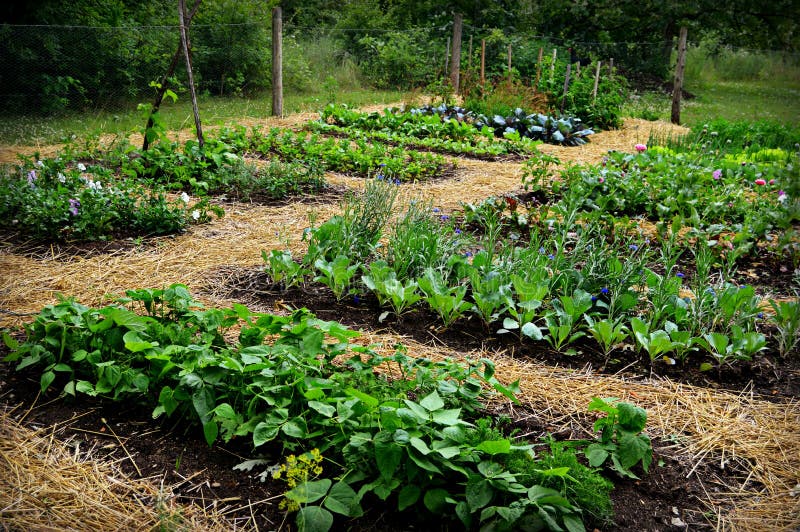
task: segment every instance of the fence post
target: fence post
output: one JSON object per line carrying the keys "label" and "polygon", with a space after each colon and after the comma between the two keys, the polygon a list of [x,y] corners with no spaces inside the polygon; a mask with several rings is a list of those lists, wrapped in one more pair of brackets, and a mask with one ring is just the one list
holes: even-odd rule
{"label": "fence post", "polygon": [[486,47],[486,43],[485,39],[481,39],[481,57],[480,76],[480,80],[482,88],[485,84],[485,61]]}
{"label": "fence post", "polygon": [[541,47],[540,46],[539,50],[537,62],[536,79],[536,81],[535,86],[538,88],[540,78],[541,70],[541,63],[543,55],[543,48]]}
{"label": "fence post", "polygon": [[671,120],[673,124],[680,124],[680,105],[685,65],[685,59],[687,36],[687,28],[683,25],[680,29],[678,51],[678,56],[675,75],[672,99]]}
{"label": "fence post", "polygon": [[563,112],[565,105],[565,103],[569,86],[570,78],[571,67],[572,65],[568,63],[566,67],[565,80],[563,89],[563,93],[561,107],[561,111]]}
{"label": "fence post", "polygon": [[512,84],[512,47],[510,43],[508,46],[507,56],[508,70],[508,82],[509,88]]}
{"label": "fence post", "polygon": [[551,67],[550,69],[551,71],[550,81],[552,82],[554,78],[555,69],[555,65],[557,56],[557,49],[555,48],[553,49]]}
{"label": "fence post", "polygon": [[463,15],[460,13],[456,13],[454,18],[453,35],[452,63],[450,70],[450,78],[453,91],[457,95],[459,91],[460,73],[461,49]]}
{"label": "fence post", "polygon": [[282,116],[283,112],[283,91],[282,68],[282,11],[281,7],[274,7],[272,14],[272,116]]}
{"label": "fence post", "polygon": [[186,66],[195,123],[199,147],[203,149],[204,141],[195,88],[193,80],[193,74],[188,39],[187,29],[185,24],[186,10],[185,0],[179,0],[178,5],[181,40]]}
{"label": "fence post", "polygon": [[598,60],[596,70],[594,83],[593,90],[593,104],[596,100],[596,99],[599,81],[601,65],[601,61]]}
{"label": "fence post", "polygon": [[609,75],[612,75],[613,77],[614,71],[614,59],[612,56],[609,61]]}

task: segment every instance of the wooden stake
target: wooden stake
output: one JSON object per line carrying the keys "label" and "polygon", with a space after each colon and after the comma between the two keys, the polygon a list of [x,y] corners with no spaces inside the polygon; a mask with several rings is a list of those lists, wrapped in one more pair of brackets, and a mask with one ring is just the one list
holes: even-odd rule
{"label": "wooden stake", "polygon": [[[147,133],[154,125],[153,115],[158,112],[167,90],[169,83],[169,79],[173,74],[178,62],[183,54],[183,48],[180,40],[166,72],[160,82],[155,99],[154,99],[145,129],[145,133],[143,142],[142,151],[147,151],[150,143]],[[190,13],[186,15],[185,20],[187,27],[190,25],[192,19],[195,15],[200,4],[201,0],[195,0],[195,3]]]}
{"label": "wooden stake", "polygon": [[191,99],[199,147],[202,149],[204,145],[204,141],[198,107],[196,93],[193,80],[193,74],[188,39],[187,29],[185,23],[186,8],[185,4],[185,0],[179,0],[178,5],[181,39],[187,71]]}
{"label": "wooden stake", "polygon": [[512,47],[510,43],[508,46],[507,54],[508,72],[508,80],[509,88],[512,84]]}
{"label": "wooden stake", "polygon": [[541,47],[540,46],[539,50],[537,62],[536,77],[536,81],[535,86],[538,87],[541,71],[541,63],[543,55],[543,48]]}
{"label": "wooden stake", "polygon": [[272,116],[282,116],[283,104],[282,56],[282,11],[281,7],[274,7],[272,14]]}
{"label": "wooden stake", "polygon": [[480,80],[482,88],[485,84],[485,63],[486,47],[486,43],[485,39],[481,39],[481,57],[480,76]]}
{"label": "wooden stake", "polygon": [[554,78],[555,66],[557,55],[557,49],[553,49],[551,66],[550,68],[551,72],[550,81],[552,82]]}
{"label": "wooden stake", "polygon": [[593,104],[596,100],[596,98],[598,89],[600,74],[601,65],[601,61],[598,60],[596,70],[594,83],[593,90]]}
{"label": "wooden stake", "polygon": [[562,113],[563,113],[569,85],[571,68],[571,64],[568,63],[566,68],[565,79],[563,90],[563,94],[562,98],[561,109]]}
{"label": "wooden stake", "polygon": [[459,91],[460,75],[461,48],[462,34],[462,27],[463,17],[461,13],[456,13],[454,18],[453,33],[452,63],[450,70],[450,79],[453,91],[457,95]]}
{"label": "wooden stake", "polygon": [[675,75],[672,99],[671,120],[672,124],[680,124],[680,106],[683,80],[684,76],[687,33],[687,28],[684,26],[680,28],[678,51],[678,58]]}

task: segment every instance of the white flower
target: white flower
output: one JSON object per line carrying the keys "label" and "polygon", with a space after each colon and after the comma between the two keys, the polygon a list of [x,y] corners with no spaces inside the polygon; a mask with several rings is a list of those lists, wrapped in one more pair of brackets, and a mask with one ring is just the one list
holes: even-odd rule
{"label": "white flower", "polygon": [[44,165],[43,161],[39,160],[37,160],[35,164],[37,164],[35,165],[41,168],[44,168],[45,165]]}
{"label": "white flower", "polygon": [[185,191],[181,193],[180,198],[184,203],[188,204],[190,200],[190,197]]}
{"label": "white flower", "polygon": [[102,190],[102,185],[100,181],[93,181],[89,180],[88,183],[89,188],[95,191],[99,191]]}
{"label": "white flower", "polygon": [[82,163],[78,163],[77,165],[77,169],[82,172],[86,171],[86,166]]}
{"label": "white flower", "polygon": [[64,183],[66,182],[66,178],[64,174],[60,172],[57,174],[57,178],[60,183]]}
{"label": "white flower", "polygon": [[191,215],[194,220],[199,220],[200,216],[200,211],[195,209],[195,210],[192,211]]}

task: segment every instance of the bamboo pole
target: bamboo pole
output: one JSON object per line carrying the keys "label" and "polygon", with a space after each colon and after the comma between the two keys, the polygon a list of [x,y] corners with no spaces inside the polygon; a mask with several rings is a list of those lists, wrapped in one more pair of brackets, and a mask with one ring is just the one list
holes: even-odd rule
{"label": "bamboo pole", "polygon": [[594,83],[593,90],[593,104],[596,100],[599,82],[601,66],[601,61],[598,60],[596,70]]}
{"label": "bamboo pole", "polygon": [[274,7],[272,14],[272,116],[282,116],[283,112],[283,89],[282,66],[282,11],[281,7]]}
{"label": "bamboo pole", "polygon": [[482,88],[485,84],[485,63],[486,47],[486,43],[485,39],[481,39],[481,57],[480,76],[480,80]]}

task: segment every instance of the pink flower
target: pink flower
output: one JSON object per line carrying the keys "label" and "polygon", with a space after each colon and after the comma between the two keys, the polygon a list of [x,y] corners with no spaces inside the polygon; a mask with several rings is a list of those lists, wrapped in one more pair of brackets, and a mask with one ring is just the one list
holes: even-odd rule
{"label": "pink flower", "polygon": [[714,180],[718,180],[720,179],[722,175],[722,171],[719,169],[718,169],[714,171],[712,175]]}
{"label": "pink flower", "polygon": [[761,186],[766,185],[767,182],[762,178],[759,178],[754,181],[755,184]]}
{"label": "pink flower", "polygon": [[633,147],[635,148],[637,152],[643,152],[647,150],[647,146],[643,144],[637,144]]}
{"label": "pink flower", "polygon": [[775,180],[774,179],[770,179],[769,183],[770,185],[774,185],[775,184]]}
{"label": "pink flower", "polygon": [[604,183],[605,179],[602,176],[598,178],[598,182],[600,183]]}

